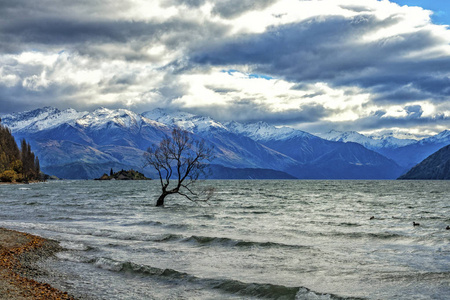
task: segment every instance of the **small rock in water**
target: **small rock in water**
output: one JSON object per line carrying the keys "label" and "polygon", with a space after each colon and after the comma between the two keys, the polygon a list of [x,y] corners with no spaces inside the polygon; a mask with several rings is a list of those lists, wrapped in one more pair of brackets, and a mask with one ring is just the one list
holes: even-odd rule
{"label": "small rock in water", "polygon": [[447,225],[446,230],[450,230],[450,226],[448,226]]}
{"label": "small rock in water", "polygon": [[370,219],[371,220],[375,219],[375,217],[373,216],[371,216]]}

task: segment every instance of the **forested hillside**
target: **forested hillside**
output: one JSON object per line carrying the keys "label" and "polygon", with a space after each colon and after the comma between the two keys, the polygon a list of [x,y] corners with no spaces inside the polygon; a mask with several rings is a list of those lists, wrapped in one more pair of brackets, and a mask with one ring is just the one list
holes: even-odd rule
{"label": "forested hillside", "polygon": [[450,145],[447,145],[428,157],[405,174],[398,179],[409,180],[450,180]]}
{"label": "forested hillside", "polygon": [[9,129],[0,123],[0,182],[26,182],[32,180],[40,180],[40,169],[39,160],[31,150],[30,144],[24,139],[22,140],[20,150]]}

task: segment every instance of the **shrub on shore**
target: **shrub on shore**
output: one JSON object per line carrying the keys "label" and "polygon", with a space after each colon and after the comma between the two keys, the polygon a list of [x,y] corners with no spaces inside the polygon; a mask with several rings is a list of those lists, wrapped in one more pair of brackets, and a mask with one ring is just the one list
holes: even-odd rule
{"label": "shrub on shore", "polygon": [[11,170],[6,170],[0,174],[0,181],[5,182],[13,182],[17,179],[17,175],[15,171]]}

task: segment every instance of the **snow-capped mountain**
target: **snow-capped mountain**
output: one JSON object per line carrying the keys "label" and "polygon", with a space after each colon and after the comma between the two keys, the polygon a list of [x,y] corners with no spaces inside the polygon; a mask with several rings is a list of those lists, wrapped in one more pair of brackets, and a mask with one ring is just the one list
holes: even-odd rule
{"label": "snow-capped mountain", "polygon": [[395,137],[391,134],[380,135],[374,136],[367,136],[354,131],[345,132],[332,130],[322,134],[318,134],[320,137],[331,141],[348,142],[352,142],[360,144],[367,148],[375,151],[380,149],[387,148],[397,148],[409,145],[417,142],[417,140],[411,139],[400,139]]}
{"label": "snow-capped mountain", "polygon": [[[42,109],[2,116],[2,123],[12,129],[13,134],[17,139],[26,138],[30,143],[40,159],[43,170],[64,178],[90,178],[97,177],[113,168],[132,168],[140,170],[143,163],[143,154],[147,147],[157,143],[176,126],[180,127],[193,133],[194,138],[201,138],[214,147],[215,157],[213,169],[217,178],[239,178],[243,176],[251,178],[290,178],[355,179],[359,178],[374,179],[396,178],[403,170],[393,161],[358,144],[329,141],[302,131],[286,127],[278,128],[265,123],[241,124],[234,122],[223,124],[208,117],[198,116],[183,112],[169,112],[159,109],[140,114],[124,109],[112,109],[100,108],[92,112],[78,112],[72,109],[61,111],[54,108],[47,107]],[[151,176],[151,171],[142,170]]]}
{"label": "snow-capped mountain", "polygon": [[[50,170],[54,173],[62,169],[66,171],[55,174],[67,178],[91,178],[101,171],[95,169],[94,164],[101,166],[105,171],[109,171],[108,162],[112,165],[133,167],[138,170],[143,164],[143,154],[146,149],[153,144],[157,144],[165,135],[170,134],[172,126],[179,126],[194,133],[199,138],[205,138],[210,145],[214,146],[216,159],[214,163],[230,168],[253,168],[278,169],[287,168],[298,163],[294,159],[266,147],[246,137],[238,135],[232,133],[221,124],[212,119],[179,112],[170,115],[161,111],[156,111],[139,114],[123,109],[110,110],[105,108],[101,108],[89,113],[78,113],[72,110],[70,115],[53,108],[46,108],[23,113],[3,116],[3,124],[13,129],[13,134],[17,139],[26,138],[31,144],[35,152],[40,157],[42,170]],[[73,170],[78,170],[79,174],[66,173]],[[162,120],[165,124],[148,118]]]}
{"label": "snow-capped mountain", "polygon": [[[347,178],[369,178],[376,173],[377,178],[386,178],[388,171],[397,174],[399,168],[395,163],[380,155],[356,144],[348,144],[331,142],[302,131],[287,127],[278,128],[263,122],[242,124],[237,122],[229,122],[222,124],[207,117],[197,116],[181,112],[169,113],[159,109],[148,113],[144,113],[145,117],[153,118],[167,125],[176,125],[190,131],[195,132],[203,138],[215,141],[216,145],[231,144],[241,145],[246,143],[245,138],[255,141],[281,154],[294,160],[289,167],[284,165],[281,170],[289,170],[289,173],[300,178]],[[335,154],[334,167],[330,168],[330,164],[322,157],[332,152]],[[371,172],[362,171],[370,166]],[[273,169],[281,166],[272,165]],[[242,152],[234,151],[242,154]]]}
{"label": "snow-capped mountain", "polygon": [[142,116],[148,119],[157,121],[161,123],[165,124],[169,126],[177,126],[187,131],[194,133],[209,131],[213,128],[217,129],[228,130],[221,123],[217,122],[209,117],[199,116],[184,112],[179,111],[171,113],[170,114],[164,110],[158,108],[151,111],[146,112],[142,113]]}
{"label": "snow-capped mountain", "polygon": [[368,136],[375,139],[380,139],[389,137],[393,137],[400,140],[419,140],[421,139],[412,134],[397,130],[381,130],[383,131],[376,132],[369,135]]}
{"label": "snow-capped mountain", "polygon": [[380,135],[366,136],[354,131],[349,132],[331,131],[324,134],[319,134],[319,136],[328,140],[334,141],[359,143],[360,144],[367,148],[377,152],[393,160],[400,165],[407,169],[408,169],[417,164],[436,151],[450,143],[450,130],[446,130],[436,135],[420,140],[410,138],[402,139],[395,137],[395,133],[387,133]]}
{"label": "snow-capped mountain", "polygon": [[434,136],[429,137],[421,140],[419,143],[423,145],[426,144],[450,144],[450,130],[445,130]]}
{"label": "snow-capped mountain", "polygon": [[423,160],[437,151],[443,147],[450,144],[450,130],[444,130],[444,131],[434,136],[428,137],[406,146],[401,147],[394,149],[382,149],[384,155],[391,158],[401,165],[407,167],[408,169],[423,161]]}
{"label": "snow-capped mountain", "polygon": [[299,168],[291,169],[288,171],[299,178],[307,178],[318,179],[322,178],[337,179],[353,179],[358,178],[362,179],[375,178],[389,178],[388,173],[395,174],[399,172],[399,166],[385,157],[358,144],[329,141],[303,131],[287,127],[278,128],[263,122],[252,123],[248,124],[242,124],[235,122],[231,122],[225,124],[232,131],[249,137],[268,147],[295,159],[303,165]]}
{"label": "snow-capped mountain", "polygon": [[100,108],[90,113],[86,114],[76,120],[76,124],[82,127],[90,127],[99,130],[109,128],[113,126],[128,128],[138,128],[143,124],[143,119],[137,114],[125,109],[112,110],[104,108]]}
{"label": "snow-capped mountain", "polygon": [[52,107],[45,107],[43,108],[24,112],[5,115],[2,118],[2,123],[6,125],[14,132],[36,132],[58,126],[65,123],[68,124],[73,124],[78,119],[88,114],[87,112],[78,112],[73,109],[69,109],[62,111]]}
{"label": "snow-capped mountain", "polygon": [[297,137],[308,137],[312,136],[311,134],[298,130],[288,127],[282,127],[278,128],[269,124],[265,122],[250,123],[244,124],[232,121],[224,124],[229,130],[237,134],[241,134],[258,141],[280,140],[284,140]]}

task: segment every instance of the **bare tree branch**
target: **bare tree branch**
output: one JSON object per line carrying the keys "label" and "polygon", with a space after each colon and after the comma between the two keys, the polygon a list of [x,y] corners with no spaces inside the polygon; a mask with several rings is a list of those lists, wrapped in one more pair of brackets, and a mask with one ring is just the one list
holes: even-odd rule
{"label": "bare tree branch", "polygon": [[[174,194],[179,194],[194,202],[205,202],[212,196],[212,191],[206,200],[193,199],[192,196],[198,198],[199,194],[194,192],[192,187],[201,175],[206,175],[205,171],[208,164],[213,158],[213,148],[207,146],[204,140],[195,140],[191,134],[179,128],[173,129],[171,137],[165,136],[159,144],[148,148],[144,155],[145,161],[145,167],[150,166],[154,168],[158,173],[160,181],[162,192],[156,204],[158,206],[164,205],[164,200],[167,195]],[[171,179],[175,174],[177,179],[171,186]],[[189,196],[185,191],[193,195]]]}

